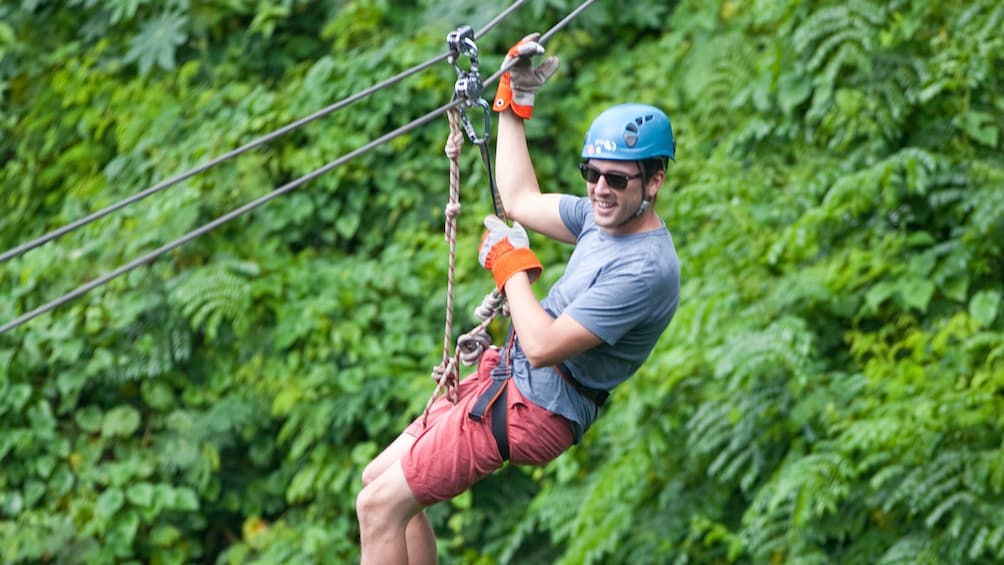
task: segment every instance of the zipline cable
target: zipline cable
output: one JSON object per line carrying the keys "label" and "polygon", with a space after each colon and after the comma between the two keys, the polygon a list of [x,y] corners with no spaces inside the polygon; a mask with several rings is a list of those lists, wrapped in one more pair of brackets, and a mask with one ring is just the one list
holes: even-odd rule
{"label": "zipline cable", "polygon": [[[14,319],[0,327],[0,334],[5,333],[43,314],[53,310],[122,275],[142,266],[232,220],[265,204],[274,199],[287,193],[356,157],[366,153],[384,143],[424,125],[448,111],[463,104],[464,100],[456,99],[358,148],[315,170],[278,188],[271,192],[209,222],[173,241],[145,254],[122,266]],[[586,1],[543,35],[541,39],[549,38],[568,23],[586,7],[592,4],[595,0]],[[497,79],[505,69],[501,69],[484,82],[489,83]]]}
{"label": "zipline cable", "polygon": [[[593,4],[596,0],[584,0],[578,7],[568,14],[539,38],[537,42],[542,45],[546,44],[555,34],[565,27],[580,14],[586,9]],[[516,63],[517,59],[512,59],[509,63],[505,65],[484,81],[486,85],[497,80],[503,73],[507,71]]]}
{"label": "zipline cable", "polygon": [[[330,114],[368,96],[429,68],[445,60],[451,54],[447,52],[380,82],[300,119],[175,176],[162,181],[138,193],[74,221],[32,240],[0,254],[0,263],[7,261],[88,224],[105,217],[123,208],[190,178],[228,160],[238,156]],[[528,0],[517,0],[474,34],[476,38],[481,37]]]}
{"label": "zipline cable", "polygon": [[319,168],[280,187],[271,192],[209,222],[173,241],[145,254],[110,272],[81,286],[76,289],[9,322],[0,327],[0,335],[32,319],[63,305],[112,280],[147,263],[151,262],[160,256],[183,245],[236,218],[259,207],[276,198],[283,195],[358,156],[363,154],[384,143],[431,121],[453,107],[462,105],[463,101],[457,100],[434,110],[415,120],[358,148]]}

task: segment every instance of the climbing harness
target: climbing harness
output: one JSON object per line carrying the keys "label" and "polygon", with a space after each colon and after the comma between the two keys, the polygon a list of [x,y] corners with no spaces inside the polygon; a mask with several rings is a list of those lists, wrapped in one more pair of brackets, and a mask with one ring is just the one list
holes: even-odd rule
{"label": "climbing harness", "polygon": [[481,394],[468,413],[469,418],[479,423],[483,423],[486,414],[490,412],[491,416],[491,431],[499,453],[503,461],[508,461],[510,457],[510,448],[507,422],[508,386],[512,375],[511,362],[512,347],[515,342],[513,329],[508,338],[509,343],[504,355],[500,356],[499,363],[491,371],[491,383]]}
{"label": "climbing harness", "polygon": [[[499,362],[491,371],[491,383],[480,395],[468,413],[468,418],[483,424],[486,414],[491,413],[491,432],[503,462],[509,460],[510,448],[507,423],[507,393],[512,374],[512,350],[516,340],[515,330],[511,328],[507,339],[508,343],[504,355],[501,355]],[[609,391],[587,387],[574,377],[569,367],[563,362],[552,367],[556,374],[569,384],[582,396],[593,403],[597,409],[601,408],[609,396]]]}

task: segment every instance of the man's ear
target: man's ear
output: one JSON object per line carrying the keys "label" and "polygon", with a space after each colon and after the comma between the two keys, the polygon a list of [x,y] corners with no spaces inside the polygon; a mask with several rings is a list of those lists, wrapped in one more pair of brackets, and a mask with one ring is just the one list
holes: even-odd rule
{"label": "man's ear", "polygon": [[645,189],[646,197],[652,200],[654,200],[666,177],[665,170],[663,169],[652,174],[648,179],[648,183]]}

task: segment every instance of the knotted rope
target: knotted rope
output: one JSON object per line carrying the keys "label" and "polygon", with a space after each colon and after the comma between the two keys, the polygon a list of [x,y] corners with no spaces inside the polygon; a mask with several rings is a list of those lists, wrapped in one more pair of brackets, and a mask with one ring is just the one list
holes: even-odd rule
{"label": "knotted rope", "polygon": [[458,401],[459,373],[458,367],[459,361],[471,367],[478,362],[486,349],[491,346],[491,338],[487,331],[489,325],[500,312],[504,312],[506,307],[503,295],[497,289],[487,295],[475,310],[475,315],[482,321],[479,325],[459,338],[456,349],[451,355],[450,346],[452,333],[455,278],[457,219],[461,211],[460,192],[459,154],[465,138],[459,124],[461,111],[452,108],[448,113],[450,132],[445,145],[445,152],[450,161],[450,199],[445,208],[445,236],[449,244],[449,254],[446,309],[443,348],[443,361],[432,370],[432,377],[438,384],[424,409],[423,426],[426,422],[431,406],[440,393],[445,390],[446,397],[453,403]]}
{"label": "knotted rope", "polygon": [[437,385],[426,407],[424,419],[428,417],[429,408],[436,397],[444,389],[449,400],[455,403],[458,397],[457,391],[459,380],[456,355],[450,355],[453,317],[453,300],[455,281],[456,242],[457,222],[461,207],[460,202],[460,176],[459,157],[464,137],[459,125],[460,115],[459,110],[451,109],[448,113],[450,132],[444,149],[450,162],[450,192],[449,201],[445,209],[445,236],[449,244],[449,254],[446,310],[443,347],[443,359],[440,365],[434,368],[432,376],[436,380]]}

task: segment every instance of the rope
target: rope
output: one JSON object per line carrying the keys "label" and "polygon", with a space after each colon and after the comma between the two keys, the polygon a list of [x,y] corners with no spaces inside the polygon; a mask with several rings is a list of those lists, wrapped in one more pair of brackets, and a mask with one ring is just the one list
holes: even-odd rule
{"label": "rope", "polygon": [[[238,156],[330,114],[353,103],[433,66],[445,60],[451,53],[447,52],[413,67],[289,124],[175,176],[162,181],[140,192],[43,235],[0,254],[0,263],[7,261],[88,224],[105,217],[123,208],[190,178],[228,160]],[[486,33],[527,0],[518,0],[474,34],[476,38]]]}
{"label": "rope", "polygon": [[450,198],[445,210],[446,222],[446,238],[449,243],[449,251],[447,297],[442,363],[433,370],[433,377],[436,381],[437,385],[426,407],[422,423],[427,419],[432,402],[444,388],[447,398],[454,404],[458,398],[459,375],[457,368],[457,354],[451,355],[450,348],[452,333],[452,322],[455,273],[457,218],[460,212],[460,184],[459,155],[464,139],[464,135],[459,126],[460,114],[459,110],[453,109],[448,112],[450,131],[446,144],[445,151],[450,161]]}
{"label": "rope", "polygon": [[465,365],[472,366],[479,362],[485,350],[491,346],[491,338],[487,331],[487,327],[498,315],[509,316],[507,305],[505,298],[496,288],[484,297],[481,304],[475,310],[475,315],[481,320],[480,324],[467,333],[458,338],[457,349],[458,354]]}
{"label": "rope", "polygon": [[460,111],[454,107],[448,113],[450,132],[444,149],[450,162],[450,198],[445,210],[445,236],[449,244],[446,309],[443,345],[443,358],[440,364],[433,368],[432,375],[437,384],[426,405],[423,415],[423,427],[426,423],[433,403],[442,391],[450,402],[455,404],[459,399],[459,377],[458,360],[469,366],[478,362],[486,349],[491,346],[491,338],[486,328],[504,307],[504,297],[497,289],[487,295],[475,312],[481,321],[479,325],[459,338],[455,349],[451,355],[450,347],[453,328],[453,315],[457,234],[457,219],[461,211],[459,154],[464,141],[464,134],[460,127]]}

